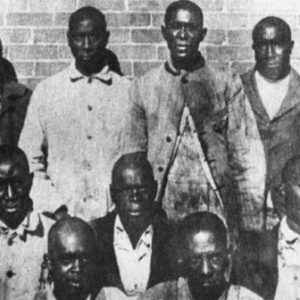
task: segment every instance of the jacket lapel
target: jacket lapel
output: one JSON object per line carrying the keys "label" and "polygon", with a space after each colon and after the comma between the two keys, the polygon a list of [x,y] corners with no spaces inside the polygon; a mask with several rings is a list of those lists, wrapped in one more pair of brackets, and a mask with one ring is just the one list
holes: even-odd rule
{"label": "jacket lapel", "polygon": [[288,93],[284,99],[281,106],[279,110],[276,114],[273,120],[280,118],[292,110],[297,105],[300,103],[300,88],[299,90],[300,82],[300,76],[296,73],[294,69],[292,69],[291,72]]}
{"label": "jacket lapel", "polygon": [[[266,111],[258,91],[254,73],[256,69],[252,69],[247,73],[242,76],[242,79],[246,95],[247,95],[252,108],[256,116],[266,123],[268,123],[271,121]],[[250,85],[247,83],[250,82]]]}

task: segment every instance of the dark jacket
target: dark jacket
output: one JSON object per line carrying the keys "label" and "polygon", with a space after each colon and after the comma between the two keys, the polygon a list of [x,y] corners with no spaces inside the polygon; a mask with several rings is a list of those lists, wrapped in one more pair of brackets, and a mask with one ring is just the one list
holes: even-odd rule
{"label": "dark jacket", "polygon": [[31,94],[31,91],[23,85],[15,82],[5,83],[2,87],[0,102],[0,145],[4,144],[17,145],[21,131],[23,127]]}
{"label": "dark jacket", "polygon": [[255,115],[261,139],[263,143],[267,165],[267,173],[266,184],[267,190],[271,191],[272,200],[276,211],[282,216],[285,212],[285,204],[284,199],[280,191],[282,169],[286,162],[295,155],[299,155],[300,141],[300,76],[295,70],[291,69],[290,80],[287,94],[284,99],[279,110],[271,121],[264,107],[257,88],[255,77],[255,68],[249,71],[242,75],[242,79],[245,91]]}
{"label": "dark jacket", "polygon": [[[175,278],[175,274],[173,271],[173,266],[170,253],[171,240],[173,236],[171,227],[165,218],[160,215],[157,215],[152,223],[154,232],[153,237],[150,275],[147,288],[149,288],[159,283]],[[101,259],[100,268],[102,271],[103,276],[102,281],[103,286],[110,286],[117,287],[124,291],[116,259],[116,257],[113,245],[114,237],[114,226],[116,215],[115,211],[104,217],[94,220],[90,223],[96,233]]]}

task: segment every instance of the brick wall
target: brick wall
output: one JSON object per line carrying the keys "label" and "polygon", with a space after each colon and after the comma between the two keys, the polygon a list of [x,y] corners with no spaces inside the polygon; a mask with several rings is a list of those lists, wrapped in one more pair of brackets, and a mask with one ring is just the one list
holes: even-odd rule
{"label": "brick wall", "polygon": [[[164,9],[172,0],[0,0],[0,33],[4,46],[4,55],[12,61],[17,71],[20,81],[32,87],[43,78],[51,75],[67,65],[71,57],[65,38],[67,22],[70,12],[84,5],[93,5],[101,9],[106,15],[111,34],[109,47],[119,56],[124,73],[129,76],[139,75],[156,65],[165,58],[167,53],[165,44],[160,33],[160,26],[163,20]],[[205,23],[209,30],[205,42],[201,46],[202,52],[210,61],[232,65],[241,71],[250,66],[253,60],[253,53],[251,47],[251,30],[256,22],[262,17],[273,14],[283,17],[289,23],[293,30],[293,37],[296,43],[292,56],[294,65],[299,71],[300,67],[300,0],[194,0],[204,9]]]}

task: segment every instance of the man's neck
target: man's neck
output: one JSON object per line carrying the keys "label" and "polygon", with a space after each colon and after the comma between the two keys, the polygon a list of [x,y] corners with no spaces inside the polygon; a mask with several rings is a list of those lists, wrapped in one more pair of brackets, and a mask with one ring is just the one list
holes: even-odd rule
{"label": "man's neck", "polygon": [[131,242],[133,248],[135,249],[139,240],[148,227],[150,226],[151,222],[150,220],[146,220],[142,222],[138,222],[126,221],[124,219],[124,222],[121,220],[125,230]]}
{"label": "man's neck", "polygon": [[88,64],[82,64],[76,61],[75,63],[76,67],[76,68],[79,72],[85,76],[90,76],[99,73],[103,68],[106,64],[107,63],[103,61],[103,62],[96,64],[92,64],[86,63]]}
{"label": "man's neck", "polygon": [[87,300],[89,294],[85,293],[80,294],[68,294],[64,291],[59,291],[54,289],[54,291],[53,293],[56,299],[59,300]]}
{"label": "man's neck", "polygon": [[205,61],[200,52],[198,52],[195,56],[187,60],[183,59],[183,60],[178,59],[176,60],[171,58],[171,60],[172,64],[177,71],[179,71],[184,70],[188,72],[192,72],[199,69],[204,66],[205,62]]}

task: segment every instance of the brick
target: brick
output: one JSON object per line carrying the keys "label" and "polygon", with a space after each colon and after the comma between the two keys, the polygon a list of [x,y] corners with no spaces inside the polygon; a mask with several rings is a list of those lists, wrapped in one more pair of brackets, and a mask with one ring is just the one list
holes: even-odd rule
{"label": "brick", "polygon": [[34,43],[62,43],[66,44],[67,42],[66,29],[59,28],[53,29],[49,28],[47,29],[35,29],[33,32],[34,39]]}
{"label": "brick", "polygon": [[1,27],[4,23],[4,18],[3,14],[0,13],[0,25]]}
{"label": "brick", "polygon": [[166,60],[168,57],[169,50],[168,49],[166,46],[159,46],[157,50],[157,56],[159,60]]}
{"label": "brick", "polygon": [[0,3],[1,11],[19,12],[26,11],[27,9],[27,0],[1,0]]}
{"label": "brick", "polygon": [[155,46],[151,45],[147,46],[141,45],[111,45],[111,49],[115,52],[119,59],[125,59],[123,60],[132,59],[139,59],[146,60],[155,59],[156,57],[156,50]]}
{"label": "brick", "polygon": [[151,14],[151,20],[152,18],[151,24],[155,27],[161,27],[161,25],[164,25],[164,13],[155,13]]}
{"label": "brick", "polygon": [[5,28],[7,29],[1,29],[0,32],[0,36],[3,44],[20,43],[27,43],[30,41],[31,37],[31,30],[29,29],[17,28],[19,29],[9,29]]}
{"label": "brick", "polygon": [[57,26],[63,26],[68,27],[68,22],[71,14],[69,13],[58,13],[54,15],[54,25]]}
{"label": "brick", "polygon": [[129,26],[149,26],[150,24],[150,14],[142,13],[108,13],[110,14],[106,14],[106,18],[108,25],[112,27]]}
{"label": "brick", "polygon": [[160,65],[162,63],[160,62],[134,62],[134,75],[136,76],[140,76],[144,74],[148,71]]}
{"label": "brick", "polygon": [[232,67],[237,70],[239,74],[243,74],[244,73],[248,70],[254,66],[254,61],[248,62],[234,62],[232,63]]}
{"label": "brick", "polygon": [[252,35],[251,37],[252,31],[250,30],[232,30],[228,32],[228,40],[229,44],[238,45],[251,45],[252,43]]}
{"label": "brick", "polygon": [[237,61],[240,60],[248,60],[253,58],[253,52],[251,47],[226,46],[208,46],[207,48],[206,46],[207,55],[207,59],[210,60],[226,61],[231,60]]}
{"label": "brick", "polygon": [[159,43],[163,41],[163,38],[160,30],[156,29],[133,29],[131,35],[131,40],[136,43]]}
{"label": "brick", "polygon": [[225,30],[208,30],[207,36],[205,38],[204,42],[208,43],[215,44],[219,45],[225,42],[226,41],[226,37]]}
{"label": "brick", "polygon": [[209,13],[204,15],[204,22],[205,26],[209,29],[224,29],[239,28],[243,28],[247,27],[248,23],[248,18],[247,14],[227,14],[229,13],[223,14]]}
{"label": "brick", "polygon": [[38,62],[36,65],[35,71],[35,75],[38,76],[44,76],[49,77],[67,67],[70,64],[63,62],[49,62],[51,63],[45,62]]}
{"label": "brick", "polygon": [[50,46],[28,45],[22,45],[24,46],[16,45],[11,45],[13,46],[9,46],[9,55],[11,60],[24,60],[31,59],[35,60],[42,59],[57,59],[57,47],[55,46]]}
{"label": "brick", "polygon": [[121,69],[121,70],[125,76],[133,76],[132,66],[132,62],[130,61],[120,61]]}
{"label": "brick", "polygon": [[61,59],[72,59],[73,57],[71,53],[70,48],[67,46],[58,46],[58,58]]}
{"label": "brick", "polygon": [[230,62],[218,61],[210,60],[209,62],[210,66],[214,67],[215,68],[228,68],[230,64],[228,63]]}
{"label": "brick", "polygon": [[[129,9],[135,11],[165,11],[165,10],[170,3],[175,2],[172,0],[150,0],[152,1],[146,0],[129,0]],[[194,2],[200,6],[204,11],[221,11],[223,8],[223,0],[195,0]]]}
{"label": "brick", "polygon": [[277,0],[270,0],[266,1],[256,0],[245,0],[241,1],[229,0],[227,2],[227,9],[230,11],[241,11],[258,12],[265,13],[265,15],[275,14],[279,12],[297,12],[295,13],[300,12],[299,1],[297,0],[290,0],[282,2]]}
{"label": "brick", "polygon": [[[297,26],[297,19],[296,15],[285,14],[277,13],[276,16],[281,18],[285,20],[292,28]],[[255,25],[263,18],[267,16],[264,14],[252,14],[250,15],[249,16],[249,28],[252,30]]]}
{"label": "brick", "polygon": [[74,11],[76,7],[76,0],[50,0],[52,1],[46,0],[28,0],[29,2],[30,11],[33,12],[44,12],[65,11]]}
{"label": "brick", "polygon": [[109,29],[110,33],[109,42],[112,43],[126,43],[130,41],[130,30],[128,29]]}
{"label": "brick", "polygon": [[79,7],[87,5],[90,5],[96,7],[101,10],[108,10],[121,11],[125,10],[125,5],[124,1],[126,0],[79,0]]}
{"label": "brick", "polygon": [[300,49],[300,44],[296,43],[295,43],[292,53],[292,58],[295,59],[300,59],[300,51],[299,53]]}
{"label": "brick", "polygon": [[9,13],[6,18],[7,18],[7,23],[8,25],[27,26],[47,26],[52,25],[52,15],[47,13]]}
{"label": "brick", "polygon": [[19,77],[24,77],[33,76],[34,72],[34,63],[32,62],[21,62],[15,61],[13,64],[15,69],[18,76]]}

